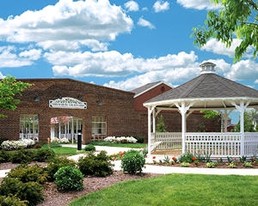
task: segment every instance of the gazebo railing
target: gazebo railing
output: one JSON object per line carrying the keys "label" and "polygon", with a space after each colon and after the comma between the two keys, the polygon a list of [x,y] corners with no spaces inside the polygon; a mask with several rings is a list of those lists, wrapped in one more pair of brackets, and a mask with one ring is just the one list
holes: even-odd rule
{"label": "gazebo railing", "polygon": [[155,138],[153,139],[157,142],[163,142],[156,148],[161,150],[176,149],[181,149],[182,147],[182,133],[177,132],[179,133],[163,132],[159,132],[161,133],[155,133]]}
{"label": "gazebo railing", "polygon": [[[185,151],[194,154],[210,155],[210,156],[215,158],[218,157],[225,157],[229,156],[233,157],[257,155],[258,153],[258,133],[252,133],[248,132],[244,133],[244,137],[243,142],[244,146],[242,148],[244,151],[241,152],[241,133],[233,133],[185,133]],[[153,134],[152,133],[153,137],[152,141],[161,141],[162,143],[156,148],[158,149],[165,150],[178,149],[182,148],[182,138],[181,133],[172,133],[168,132],[166,133],[157,133]]]}
{"label": "gazebo railing", "polygon": [[244,146],[244,152],[246,156],[248,156],[257,155],[258,153],[258,132],[247,132],[245,133]]}
{"label": "gazebo railing", "polygon": [[239,133],[186,133],[185,140],[185,151],[195,154],[209,155],[213,157],[219,157],[236,156],[240,156],[241,154],[241,134]]}

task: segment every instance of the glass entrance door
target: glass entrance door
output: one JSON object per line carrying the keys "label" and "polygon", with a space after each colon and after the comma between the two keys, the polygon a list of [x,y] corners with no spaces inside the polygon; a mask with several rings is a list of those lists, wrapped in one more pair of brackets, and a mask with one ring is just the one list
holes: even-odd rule
{"label": "glass entrance door", "polygon": [[52,117],[51,120],[51,141],[56,141],[62,142],[68,141],[72,143],[78,142],[77,141],[78,134],[82,132],[82,119],[76,117],[70,116],[60,116],[58,117]]}

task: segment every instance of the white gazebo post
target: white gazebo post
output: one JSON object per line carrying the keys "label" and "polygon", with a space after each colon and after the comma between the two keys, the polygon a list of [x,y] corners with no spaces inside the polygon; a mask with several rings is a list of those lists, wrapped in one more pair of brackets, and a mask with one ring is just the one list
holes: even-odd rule
{"label": "white gazebo post", "polygon": [[249,103],[244,104],[243,100],[242,102],[241,100],[240,105],[236,105],[235,103],[232,103],[240,113],[240,128],[241,142],[240,153],[242,157],[245,154],[244,149],[244,138],[245,140],[244,131],[245,133],[244,128],[244,113],[246,109],[249,104]]}
{"label": "white gazebo post", "polygon": [[156,113],[155,109],[153,109],[152,116],[152,131],[155,135],[156,131]]}
{"label": "white gazebo post", "polygon": [[181,115],[182,119],[182,152],[184,155],[185,151],[185,140],[186,126],[187,128],[186,121],[186,114],[189,109],[193,104],[189,104],[187,107],[185,104],[185,102],[182,102],[180,106],[178,103],[175,103],[175,104],[177,107]]}
{"label": "white gazebo post", "polygon": [[150,106],[149,108],[148,106],[148,156],[152,155],[151,154],[151,139],[152,133],[151,135],[152,131],[151,123],[152,117],[152,113],[155,108],[154,106]]}

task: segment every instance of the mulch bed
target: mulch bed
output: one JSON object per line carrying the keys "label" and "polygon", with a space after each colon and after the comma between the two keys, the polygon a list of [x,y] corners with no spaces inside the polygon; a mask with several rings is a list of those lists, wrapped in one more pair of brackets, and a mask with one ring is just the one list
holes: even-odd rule
{"label": "mulch bed", "polygon": [[[84,183],[84,188],[82,191],[65,193],[63,192],[59,192],[57,189],[56,185],[52,182],[48,182],[44,184],[44,202],[38,205],[40,206],[64,206],[69,205],[69,204],[72,200],[93,192],[97,191],[110,186],[116,183],[129,180],[138,179],[148,178],[150,177],[159,176],[156,174],[148,174],[134,175],[124,174],[123,172],[119,171],[114,171],[112,175],[105,177],[88,177],[84,178],[83,185]],[[18,166],[20,164],[5,163],[1,163],[0,166],[0,170],[8,169],[12,169]],[[47,163],[31,163],[31,165],[33,164],[37,164],[43,166],[47,165],[45,164]]]}

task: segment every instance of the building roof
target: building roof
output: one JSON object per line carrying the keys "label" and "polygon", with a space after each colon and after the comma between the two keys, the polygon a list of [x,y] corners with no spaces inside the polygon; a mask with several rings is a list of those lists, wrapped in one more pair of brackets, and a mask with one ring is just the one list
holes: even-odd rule
{"label": "building roof", "polygon": [[[165,84],[165,83],[161,81],[159,81],[155,82],[149,83],[135,89],[131,90],[131,92],[135,93],[135,96],[134,97],[140,96],[142,94],[152,89],[161,84]],[[169,84],[168,86],[170,87]]]}
{"label": "building roof", "polygon": [[[228,100],[231,99],[250,99],[254,98],[258,100],[258,91],[249,87],[240,84],[228,79],[222,77],[214,73],[204,73],[199,76],[172,90],[166,92],[149,100],[144,104],[148,104],[166,101],[179,99],[178,100],[193,100],[218,99]],[[225,101],[224,104],[228,104]],[[257,104],[258,106],[258,101]]]}

